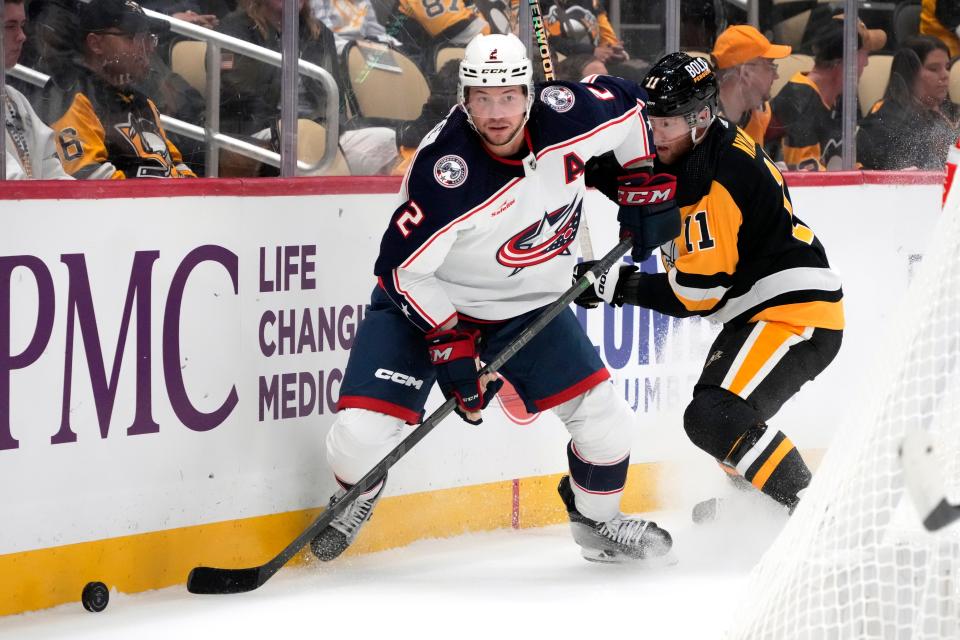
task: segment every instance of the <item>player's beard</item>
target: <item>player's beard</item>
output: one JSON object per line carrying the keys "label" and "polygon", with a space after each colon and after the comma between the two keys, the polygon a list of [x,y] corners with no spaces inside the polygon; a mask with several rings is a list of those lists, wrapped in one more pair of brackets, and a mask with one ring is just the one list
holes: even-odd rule
{"label": "player's beard", "polygon": [[505,138],[501,135],[497,135],[497,139],[492,138],[487,132],[485,127],[484,130],[478,130],[478,132],[484,141],[491,147],[501,147],[506,146],[514,142],[521,133],[525,123],[522,120]]}

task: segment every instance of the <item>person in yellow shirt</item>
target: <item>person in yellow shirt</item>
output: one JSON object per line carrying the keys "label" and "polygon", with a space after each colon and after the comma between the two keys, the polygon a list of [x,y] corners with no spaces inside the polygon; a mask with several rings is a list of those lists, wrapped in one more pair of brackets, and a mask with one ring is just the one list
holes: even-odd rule
{"label": "person in yellow shirt", "polygon": [[385,27],[388,34],[397,38],[406,47],[415,51],[421,49],[427,50],[440,46],[464,46],[478,34],[490,34],[492,29],[473,3],[456,0],[452,2],[441,0],[397,0],[394,11],[385,22]]}
{"label": "person in yellow shirt", "polygon": [[604,0],[542,0],[541,8],[544,13],[544,24],[550,39],[550,44],[555,51],[566,56],[578,54],[591,54],[605,64],[615,64],[623,62],[629,58],[608,17]]}
{"label": "person in yellow shirt", "polygon": [[771,120],[770,93],[774,81],[779,77],[775,60],[787,57],[792,51],[790,46],[773,44],[754,27],[749,25],[736,25],[728,28],[717,38],[712,53],[713,62],[719,84],[719,107],[721,115],[742,128],[752,138],[762,146],[767,128]]}
{"label": "person in yellow shirt", "polygon": [[920,33],[937,37],[949,47],[951,59],[960,56],[960,4],[955,0],[923,0],[920,19]]}
{"label": "person in yellow shirt", "polygon": [[[791,170],[808,170],[819,171],[839,169],[841,165],[843,144],[841,111],[843,80],[843,16],[837,16],[822,27],[817,33],[813,41],[814,67],[810,72],[798,72],[788,81],[771,102],[773,116],[769,129],[783,133],[782,151],[785,164]],[[880,29],[868,29],[861,20],[858,27],[857,73],[858,79],[869,62],[869,54],[882,48],[886,42],[886,34]]]}
{"label": "person in yellow shirt", "polygon": [[156,103],[134,86],[149,72],[149,55],[157,44],[156,32],[164,25],[148,18],[140,6],[132,0],[92,0],[78,5],[79,51],[81,62],[55,75],[45,88],[41,114],[55,132],[58,154],[67,173],[79,179],[175,178],[197,177],[184,162],[180,152],[168,138],[162,126]]}

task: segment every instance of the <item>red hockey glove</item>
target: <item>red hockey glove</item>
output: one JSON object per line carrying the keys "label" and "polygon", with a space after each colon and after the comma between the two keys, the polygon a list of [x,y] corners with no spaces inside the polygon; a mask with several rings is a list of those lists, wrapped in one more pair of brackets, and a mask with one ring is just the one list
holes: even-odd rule
{"label": "red hockey glove", "polygon": [[427,334],[428,354],[431,362],[436,368],[438,385],[446,398],[455,397],[457,402],[455,410],[464,421],[474,425],[482,423],[482,419],[474,420],[467,417],[467,412],[478,412],[485,408],[503,384],[500,379],[489,382],[484,389],[479,380],[477,364],[478,356],[479,330],[461,330],[455,328],[447,331],[439,330]]}
{"label": "red hockey glove", "polygon": [[635,262],[640,262],[650,256],[653,249],[677,237],[681,230],[681,216],[675,200],[677,186],[675,177],[668,174],[654,174],[638,173],[620,177],[617,192],[617,201],[620,206],[618,217],[621,238],[630,237],[634,240],[631,255]]}

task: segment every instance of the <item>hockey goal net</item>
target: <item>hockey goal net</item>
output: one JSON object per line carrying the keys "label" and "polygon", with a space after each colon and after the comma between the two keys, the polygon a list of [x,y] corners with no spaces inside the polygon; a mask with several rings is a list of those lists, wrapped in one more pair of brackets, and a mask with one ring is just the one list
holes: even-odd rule
{"label": "hockey goal net", "polygon": [[841,426],[807,492],[783,531],[752,572],[744,595],[725,636],[730,640],[854,639],[911,640],[960,638],[960,521],[929,532],[906,484],[917,469],[905,469],[898,452],[908,433],[924,433],[934,446],[921,473],[930,472],[947,503],[957,503],[960,491],[960,180],[949,195],[935,234],[910,287],[890,341],[877,345],[878,361],[863,372],[870,382],[861,393],[856,419]]}

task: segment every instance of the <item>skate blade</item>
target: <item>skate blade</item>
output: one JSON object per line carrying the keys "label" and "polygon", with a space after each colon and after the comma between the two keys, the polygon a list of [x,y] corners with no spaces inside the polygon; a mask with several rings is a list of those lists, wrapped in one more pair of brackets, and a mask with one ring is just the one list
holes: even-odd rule
{"label": "skate blade", "polygon": [[674,565],[678,563],[678,559],[671,551],[661,556],[646,558],[635,558],[609,550],[601,550],[582,547],[581,554],[584,559],[591,562],[606,564],[629,564],[638,566],[644,568],[656,568],[670,566]]}

